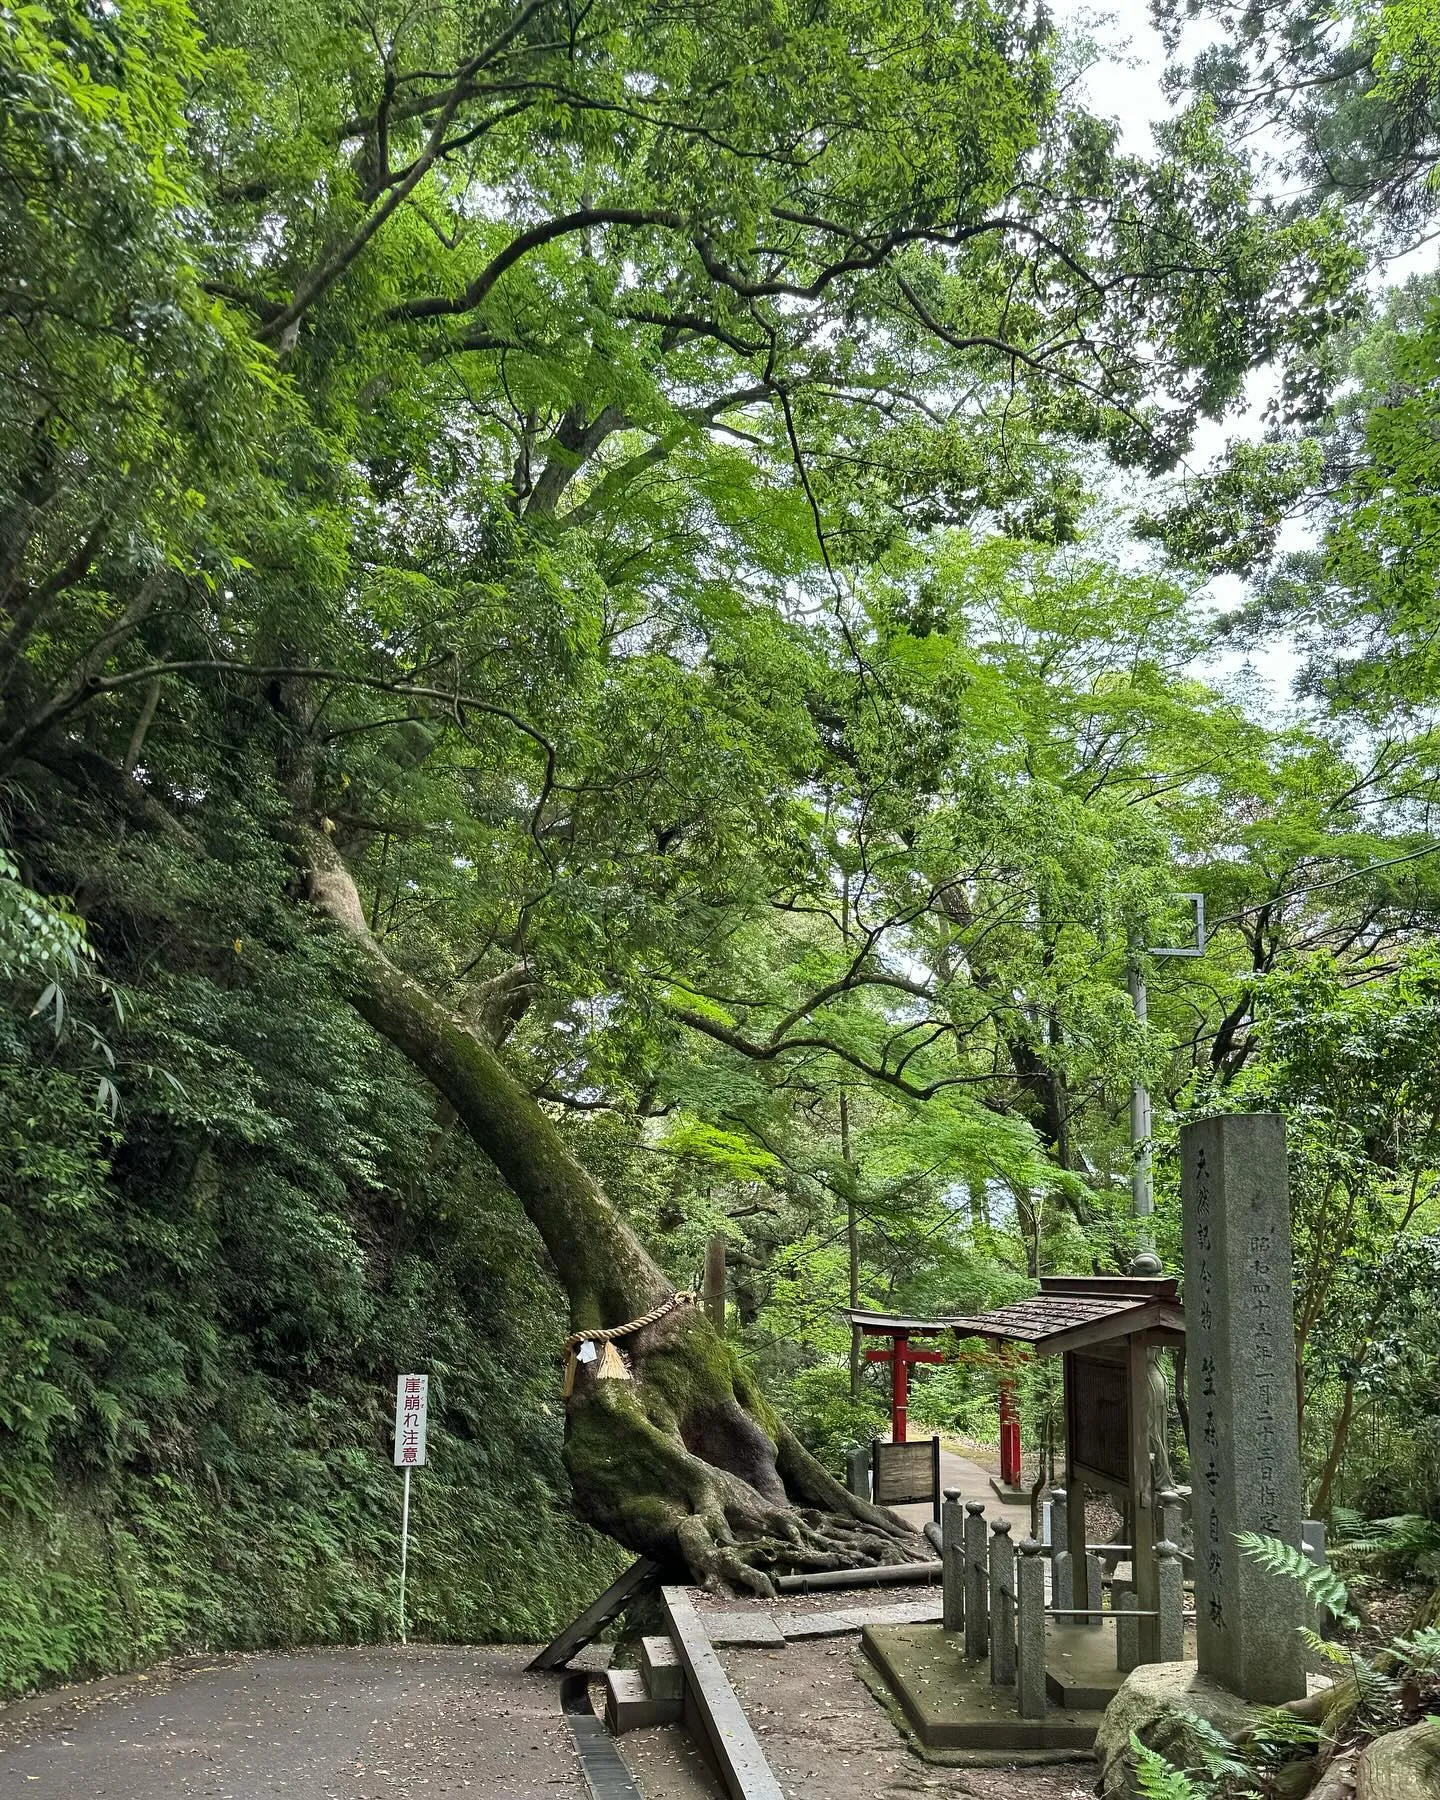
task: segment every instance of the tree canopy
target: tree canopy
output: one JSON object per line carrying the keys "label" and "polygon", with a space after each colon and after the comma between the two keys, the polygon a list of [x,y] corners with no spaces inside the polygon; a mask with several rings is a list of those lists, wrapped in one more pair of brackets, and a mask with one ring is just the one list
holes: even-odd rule
{"label": "tree canopy", "polygon": [[[590,1525],[712,1580],[764,1588],[775,1569],[904,1555],[888,1524],[835,1480],[844,1446],[873,1434],[877,1408],[835,1310],[849,1300],[953,1310],[1025,1292],[1037,1273],[1130,1266],[1131,1085],[1156,1093],[1160,1254],[1179,1260],[1174,1131],[1197,1108],[1277,1106],[1294,1122],[1307,1456],[1318,1505],[1368,1501],[1380,1466],[1351,1428],[1411,1413],[1413,1505],[1434,1495],[1440,1411],[1413,1429],[1424,1306],[1435,1279],[1432,861],[1435,299],[1426,282],[1378,296],[1366,257],[1428,206],[1427,19],[1387,6],[1336,33],[1327,13],[1272,38],[1269,14],[1173,81],[1178,104],[1143,157],[1077,97],[1082,47],[1027,5],[517,0],[377,4],[50,0],[0,10],[0,804],[1,1502],[14,1516],[3,1580],[37,1596],[0,1649],[11,1687],[218,1635],[249,1643],[385,1630],[384,1390],[397,1355],[437,1377],[436,1530],[417,1592],[431,1629],[473,1635],[480,1614],[445,1568],[474,1570],[496,1628],[539,1634],[614,1554]],[[723,1335],[681,1310],[635,1342],[631,1383],[560,1385],[566,1333],[621,1324],[693,1284],[711,1233],[728,1237],[734,1313]],[[1236,631],[1289,633],[1310,655],[1295,710],[1216,671]],[[1195,433],[1235,409],[1259,369],[1277,394],[1270,437],[1197,480]],[[995,1370],[952,1366],[916,1397],[938,1424],[986,1430]],[[1305,145],[1303,202],[1278,205],[1245,135],[1255,110]],[[1218,567],[1247,573],[1250,603],[1222,621],[1206,583]],[[503,1568],[485,1532],[501,1508],[532,1521]],[[1164,961],[1193,931],[1197,893],[1211,922],[1203,955]],[[1147,1022],[1125,991],[1137,957],[1151,979]],[[1034,1383],[1026,1425],[1043,1438],[1054,1402]]]}

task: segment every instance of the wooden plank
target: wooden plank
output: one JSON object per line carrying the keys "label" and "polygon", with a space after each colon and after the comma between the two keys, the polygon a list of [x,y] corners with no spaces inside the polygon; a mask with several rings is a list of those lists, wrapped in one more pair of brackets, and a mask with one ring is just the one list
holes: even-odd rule
{"label": "wooden plank", "polygon": [[600,1630],[643,1593],[658,1584],[662,1575],[661,1566],[642,1556],[526,1666],[529,1672],[551,1671],[561,1668],[598,1634]]}
{"label": "wooden plank", "polygon": [[942,1616],[942,1601],[939,1595],[912,1602],[881,1604],[863,1602],[842,1609],[797,1613],[708,1612],[698,1615],[712,1644],[730,1647],[781,1647],[788,1642],[838,1636],[858,1632],[868,1625],[906,1624],[938,1621]]}
{"label": "wooden plank", "polygon": [[842,1592],[863,1588],[941,1582],[943,1564],[939,1560],[912,1563],[872,1565],[845,1571],[843,1583],[824,1578],[828,1573],[793,1573],[771,1577],[778,1593]]}
{"label": "wooden plank", "polygon": [[941,1620],[943,1612],[942,1599],[938,1596],[918,1601],[889,1606],[859,1607],[848,1609],[848,1615],[860,1629],[872,1625],[900,1625],[937,1622]]}
{"label": "wooden plank", "polygon": [[703,1736],[730,1800],[784,1800],[783,1794],[707,1635],[703,1623],[685,1587],[664,1586],[661,1591],[671,1637],[686,1672],[685,1718],[693,1733]]}
{"label": "wooden plank", "polygon": [[843,1635],[861,1630],[861,1626],[854,1609],[847,1608],[792,1615],[778,1622],[787,1641],[798,1641]]}
{"label": "wooden plank", "polygon": [[876,1439],[872,1444],[872,1494],[875,1504],[885,1506],[922,1502],[938,1503],[939,1441],[937,1437],[892,1443]]}

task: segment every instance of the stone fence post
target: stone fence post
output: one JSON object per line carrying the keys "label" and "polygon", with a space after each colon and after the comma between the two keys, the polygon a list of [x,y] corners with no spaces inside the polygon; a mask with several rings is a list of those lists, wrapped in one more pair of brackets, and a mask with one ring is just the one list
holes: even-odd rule
{"label": "stone fence post", "polygon": [[1102,1612],[1103,1598],[1103,1565],[1098,1554],[1087,1551],[1085,1562],[1085,1605],[1089,1609],[1082,1622],[1089,1627],[1099,1629],[1103,1624]]}
{"label": "stone fence post", "polygon": [[1183,1564],[1178,1544],[1165,1539],[1156,1546],[1158,1562],[1159,1660],[1163,1662],[1181,1661],[1184,1653],[1184,1609]]}
{"label": "stone fence post", "polygon": [[965,1618],[965,1570],[964,1537],[965,1514],[958,1488],[945,1489],[941,1522],[942,1550],[942,1629],[947,1632],[958,1632],[963,1629]]}
{"label": "stone fence post", "polygon": [[1051,1603],[1056,1609],[1065,1610],[1074,1606],[1073,1570],[1069,1549],[1068,1497],[1065,1488],[1056,1488],[1052,1493],[1051,1558]]}
{"label": "stone fence post", "polygon": [[847,1453],[847,1488],[853,1494],[867,1501],[870,1497],[870,1453],[867,1446],[852,1446]]}
{"label": "stone fence post", "polygon": [[1017,1662],[1018,1710],[1022,1719],[1043,1719],[1046,1713],[1045,1618],[1044,1566],[1039,1544],[1028,1536],[1019,1543],[1015,1570],[1017,1602]]}
{"label": "stone fence post", "polygon": [[1011,1526],[1007,1519],[993,1521],[991,1528],[989,1582],[991,1683],[995,1685],[1013,1685],[1015,1681],[1015,1548],[1009,1536]]}
{"label": "stone fence post", "polygon": [[1115,1618],[1116,1666],[1121,1673],[1128,1673],[1138,1666],[1140,1659],[1139,1632],[1140,1620],[1134,1616],[1138,1607],[1138,1598],[1132,1587],[1117,1584],[1112,1587],[1112,1606]]}
{"label": "stone fence post", "polygon": [[965,1602],[965,1656],[977,1660],[986,1655],[989,1641],[988,1624],[988,1580],[986,1526],[982,1501],[966,1502],[965,1541],[966,1585]]}

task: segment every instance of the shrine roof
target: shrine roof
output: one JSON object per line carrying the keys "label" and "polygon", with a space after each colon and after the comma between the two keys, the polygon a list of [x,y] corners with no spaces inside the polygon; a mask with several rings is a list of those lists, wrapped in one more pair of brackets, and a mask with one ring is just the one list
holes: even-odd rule
{"label": "shrine roof", "polygon": [[852,1309],[842,1309],[842,1316],[863,1331],[884,1335],[900,1333],[922,1335],[935,1335],[950,1328],[949,1318],[908,1318]]}
{"label": "shrine roof", "polygon": [[934,1335],[947,1330],[958,1336],[977,1336],[1000,1342],[1032,1343],[1043,1355],[1152,1330],[1183,1334],[1184,1323],[1174,1278],[1088,1277],[1043,1277],[1039,1293],[982,1314],[915,1319],[847,1309],[843,1316],[863,1331],[876,1334]]}
{"label": "shrine roof", "polygon": [[946,1323],[957,1335],[985,1337],[1003,1341],[1029,1342],[1039,1347],[1052,1337],[1080,1328],[1114,1321],[1116,1328],[1113,1335],[1124,1335],[1133,1329],[1142,1329],[1139,1315],[1151,1313],[1153,1302],[1149,1297],[1044,1292],[980,1315],[950,1317]]}

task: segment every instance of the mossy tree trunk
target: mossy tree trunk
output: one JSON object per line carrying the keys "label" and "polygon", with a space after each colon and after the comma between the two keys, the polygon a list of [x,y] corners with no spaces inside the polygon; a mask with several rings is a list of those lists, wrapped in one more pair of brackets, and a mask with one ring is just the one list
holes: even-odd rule
{"label": "mossy tree trunk", "polygon": [[[706,1585],[771,1592],[770,1576],[781,1569],[835,1569],[914,1560],[925,1554],[917,1534],[894,1515],[852,1495],[809,1455],[754,1389],[732,1351],[696,1306],[681,1306],[623,1341],[633,1380],[597,1379],[597,1364],[581,1368],[567,1409],[566,1458],[581,1515],[623,1543]],[[312,900],[353,944],[348,997],[365,1019],[427,1076],[504,1178],[538,1231],[567,1295],[573,1331],[616,1326],[649,1311],[675,1291],[633,1230],[571,1153],[546,1113],[506,1069],[481,1030],[443,1005],[389,960],[371,935],[353,879],[330,839],[311,831],[304,840]]]}

